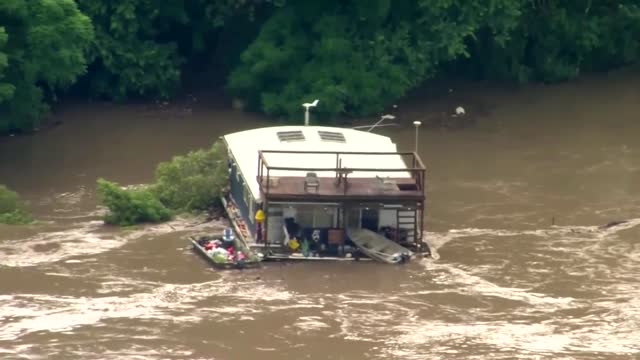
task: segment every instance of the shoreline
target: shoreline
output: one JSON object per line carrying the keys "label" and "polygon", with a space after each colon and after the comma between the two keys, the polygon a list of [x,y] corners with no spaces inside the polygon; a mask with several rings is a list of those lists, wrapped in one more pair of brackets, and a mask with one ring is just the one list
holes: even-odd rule
{"label": "shoreline", "polygon": [[[586,74],[566,82],[547,84],[542,83],[516,84],[510,83],[447,78],[435,78],[412,90],[401,99],[387,108],[384,113],[395,115],[399,122],[409,124],[416,120],[422,121],[423,128],[434,130],[460,130],[476,126],[482,119],[491,115],[505,100],[539,96],[541,92],[553,91],[557,92],[576,91],[579,87],[583,92],[585,87],[597,91],[601,83],[617,82],[619,78],[638,77],[640,68],[637,64],[605,72]],[[62,97],[61,101],[50,105],[51,109],[34,131],[0,135],[0,143],[14,138],[31,137],[66,125],[68,114],[76,112],[109,111],[139,113],[161,117],[172,116],[177,122],[182,118],[192,116],[194,112],[202,113],[227,113],[243,116],[263,123],[277,125],[288,121],[257,112],[238,110],[233,107],[233,98],[224,93],[223,87],[208,90],[196,89],[192,91],[186,90],[171,100],[133,100],[120,103],[111,101],[86,99],[75,96]],[[378,120],[378,116],[355,118],[341,116],[334,120],[335,126],[353,126],[372,123]],[[465,109],[465,116],[456,116],[455,109],[459,106]]]}

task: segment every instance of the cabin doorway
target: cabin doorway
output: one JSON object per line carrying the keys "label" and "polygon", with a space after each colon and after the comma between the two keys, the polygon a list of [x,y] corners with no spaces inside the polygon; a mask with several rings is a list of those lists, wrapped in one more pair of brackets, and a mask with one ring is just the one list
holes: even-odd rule
{"label": "cabin doorway", "polygon": [[379,223],[379,213],[378,209],[362,209],[361,222],[361,228],[366,229],[376,232],[378,231]]}

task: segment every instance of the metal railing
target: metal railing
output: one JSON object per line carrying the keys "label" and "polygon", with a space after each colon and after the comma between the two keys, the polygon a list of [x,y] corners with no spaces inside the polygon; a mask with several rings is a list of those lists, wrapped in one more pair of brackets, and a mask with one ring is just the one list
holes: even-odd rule
{"label": "metal railing", "polygon": [[[343,174],[347,174],[353,172],[369,172],[373,173],[396,172],[409,172],[414,182],[417,190],[424,194],[426,169],[418,154],[414,152],[351,152],[327,151],[261,150],[258,156],[258,182],[263,193],[268,196],[271,185],[271,170],[287,171],[318,172],[335,172],[336,180]],[[265,154],[318,155],[336,155],[335,167],[311,167],[303,165],[301,166],[273,166],[268,164]],[[401,168],[347,167],[342,166],[341,156],[354,156],[352,155],[367,156],[385,156],[394,155],[401,156],[405,164],[412,164]]]}

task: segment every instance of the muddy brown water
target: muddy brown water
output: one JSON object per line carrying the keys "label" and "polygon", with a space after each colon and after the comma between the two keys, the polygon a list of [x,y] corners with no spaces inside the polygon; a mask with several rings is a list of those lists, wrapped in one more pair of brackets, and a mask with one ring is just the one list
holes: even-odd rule
{"label": "muddy brown water", "polygon": [[[437,259],[416,261],[399,267],[368,263],[337,264],[333,263],[268,264],[259,270],[220,273],[212,270],[192,252],[183,237],[193,233],[218,229],[223,225],[182,218],[168,223],[122,230],[103,226],[94,193],[96,178],[103,177],[129,185],[150,181],[156,163],[192,149],[203,148],[224,133],[269,124],[261,117],[239,113],[208,99],[176,105],[115,106],[98,104],[67,106],[55,115],[65,123],[34,136],[0,139],[0,181],[23,194],[40,222],[29,226],[0,226],[0,359],[556,359],[638,359],[640,347],[640,76],[627,71],[556,86],[539,86],[514,91],[471,86],[464,90],[456,89],[431,103],[417,95],[400,104],[397,117],[403,126],[379,129],[407,150],[413,147],[412,121],[449,111],[459,102],[476,121],[476,127],[456,131],[420,130],[420,152],[429,169],[428,190],[427,239],[436,250]],[[606,230],[597,226],[621,218],[628,222]]]}

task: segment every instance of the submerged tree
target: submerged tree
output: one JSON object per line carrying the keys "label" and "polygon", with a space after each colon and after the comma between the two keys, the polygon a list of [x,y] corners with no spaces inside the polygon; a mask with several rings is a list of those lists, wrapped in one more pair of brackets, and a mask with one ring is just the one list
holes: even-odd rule
{"label": "submerged tree", "polygon": [[102,179],[98,181],[98,191],[103,205],[107,207],[109,211],[105,218],[106,223],[121,225],[130,225],[147,222],[159,222],[169,220],[173,212],[187,212],[206,211],[218,204],[220,199],[228,184],[228,172],[226,152],[222,143],[217,142],[210,149],[194,151],[182,156],[176,156],[170,161],[159,164],[156,170],[154,183],[140,188],[125,189],[114,183]]}
{"label": "submerged tree", "polygon": [[26,224],[32,221],[30,214],[27,211],[24,203],[16,192],[12,191],[3,185],[0,185],[0,223],[7,224]]}

